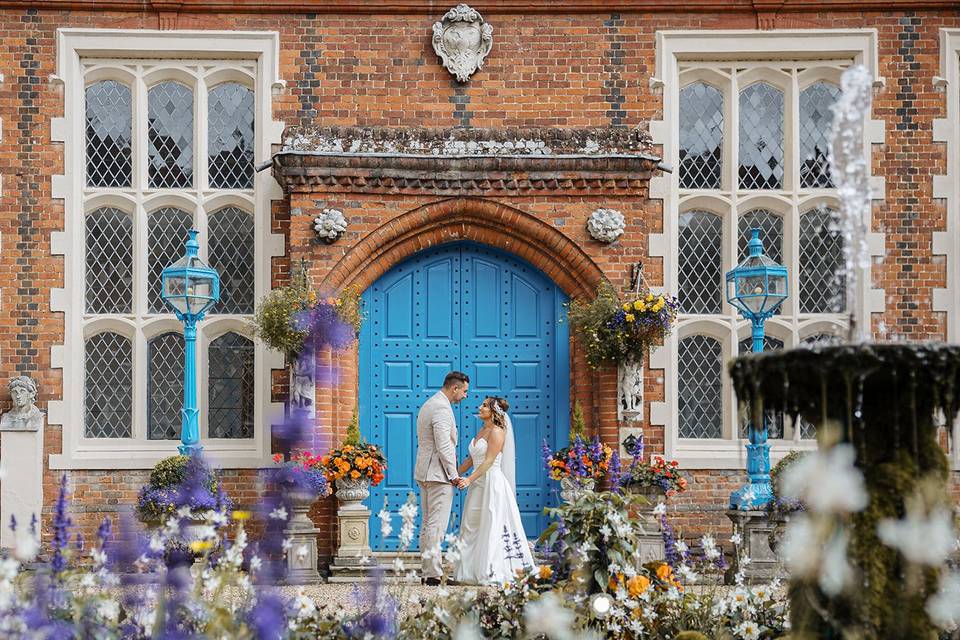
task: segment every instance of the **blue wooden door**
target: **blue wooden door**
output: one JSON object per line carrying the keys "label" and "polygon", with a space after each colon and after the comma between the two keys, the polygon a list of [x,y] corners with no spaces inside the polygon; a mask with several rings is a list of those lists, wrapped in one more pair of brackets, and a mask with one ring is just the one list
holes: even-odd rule
{"label": "blue wooden door", "polygon": [[[387,272],[363,294],[368,315],[362,331],[360,345],[360,414],[363,437],[384,448],[389,467],[384,482],[371,490],[371,545],[378,551],[398,548],[399,522],[395,521],[392,536],[383,540],[376,515],[385,502],[394,514],[409,492],[419,493],[413,475],[416,446],[416,415],[424,401],[440,388],[447,371],[462,370],[471,377],[471,390],[467,398],[454,408],[460,433],[458,461],[463,460],[480,423],[475,414],[480,401],[487,395],[502,395],[510,402],[517,449],[517,497],[527,535],[535,538],[545,525],[542,507],[555,503],[555,494],[541,462],[540,447],[544,438],[553,446],[568,433],[568,340],[565,323],[559,322],[566,297],[546,275],[525,261],[500,251],[472,243],[453,243],[420,252]],[[450,530],[457,531],[464,493],[456,492]]]}

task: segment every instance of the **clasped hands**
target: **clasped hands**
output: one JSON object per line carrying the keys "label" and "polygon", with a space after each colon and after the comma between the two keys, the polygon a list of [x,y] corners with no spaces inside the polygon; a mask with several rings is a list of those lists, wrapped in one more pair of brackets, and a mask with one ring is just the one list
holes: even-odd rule
{"label": "clasped hands", "polygon": [[464,489],[468,487],[471,481],[469,477],[458,477],[451,480],[451,484],[459,489]]}

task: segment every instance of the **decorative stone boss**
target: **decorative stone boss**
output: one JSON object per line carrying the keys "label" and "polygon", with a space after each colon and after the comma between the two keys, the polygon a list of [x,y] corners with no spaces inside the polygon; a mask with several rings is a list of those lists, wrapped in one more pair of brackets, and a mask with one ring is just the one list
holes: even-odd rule
{"label": "decorative stone boss", "polygon": [[472,74],[481,68],[485,58],[491,51],[493,42],[492,25],[485,23],[479,12],[465,4],[460,4],[446,12],[441,21],[433,23],[433,47],[444,67],[456,77],[459,82],[466,83]]}

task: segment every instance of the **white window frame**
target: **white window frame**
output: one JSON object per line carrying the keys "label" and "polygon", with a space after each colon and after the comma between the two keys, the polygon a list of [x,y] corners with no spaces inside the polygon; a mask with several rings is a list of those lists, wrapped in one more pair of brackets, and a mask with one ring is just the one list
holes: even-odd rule
{"label": "white window frame", "polygon": [[[685,316],[662,346],[651,351],[650,368],[664,370],[664,402],[651,402],[650,423],[664,427],[665,455],[688,469],[743,469],[745,462],[744,440],[733,437],[737,422],[737,410],[727,369],[728,360],[737,355],[737,342],[750,334],[748,322],[734,318],[733,311],[724,299],[721,316]],[[842,60],[865,65],[873,75],[875,87],[884,84],[878,73],[877,32],[874,28],[849,30],[719,31],[657,31],[656,76],[651,79],[651,89],[663,91],[663,120],[650,122],[654,143],[662,145],[662,155],[671,166],[679,168],[678,144],[680,69],[684,62],[701,62],[707,66],[736,62],[765,63],[832,60]],[[779,190],[738,200],[739,180],[737,168],[726,166],[727,151],[724,156],[722,195],[715,191],[687,195],[681,203],[678,170],[651,179],[650,198],[663,200],[663,233],[649,235],[649,255],[663,258],[664,291],[678,292],[678,220],[680,212],[702,207],[724,215],[724,254],[736,255],[736,221],[728,214],[765,206],[784,216],[784,254],[794,282],[798,280],[797,261],[791,238],[796,237],[800,219],[791,212],[806,213],[809,204],[775,206]],[[723,433],[730,437],[719,439],[682,439],[678,437],[677,364],[679,339],[703,330],[721,339],[724,355],[723,390]],[[785,349],[794,346],[793,341],[837,325],[828,314],[791,314],[789,318],[773,318],[767,322],[767,332],[784,341]],[[799,175],[796,157],[799,152],[788,145],[799,122],[795,114],[787,113],[785,123],[784,187],[790,189],[791,175]],[[861,326],[870,327],[871,314],[884,311],[884,291],[865,287],[861,293]],[[728,133],[737,129],[739,91],[735,90],[732,96],[725,93],[725,149],[739,142]],[[816,441],[795,439],[771,441],[771,460],[773,464],[791,450],[816,447]],[[864,142],[869,164],[871,145],[884,142],[884,121],[868,120]],[[883,255],[884,234],[870,232],[868,239],[871,255]],[[883,178],[871,177],[873,199],[883,199],[885,191]],[[810,189],[803,203],[825,198],[827,189]],[[787,86],[785,96],[787,110],[791,109],[791,95],[799,86]],[[791,290],[791,299],[787,304],[799,309],[798,291]],[[872,283],[868,267],[861,282]]]}
{"label": "white window frame", "polygon": [[[960,29],[942,28],[940,32],[940,75],[934,78],[934,85],[944,93],[946,102],[946,118],[933,120],[933,142],[946,143],[946,175],[933,176],[933,198],[945,200],[946,210],[946,230],[933,232],[932,252],[934,256],[943,256],[946,264],[946,287],[933,290],[933,311],[945,313],[946,323],[946,340],[951,343],[960,342],[960,313],[956,307],[960,302],[960,260],[957,255],[960,250],[960,129],[960,44]],[[960,420],[956,420],[952,426],[952,446],[948,454],[953,470],[960,470]]]}
{"label": "white window frame", "polygon": [[[146,439],[147,338],[172,329],[182,334],[182,325],[162,315],[84,320],[84,219],[92,201],[84,177],[85,146],[84,61],[93,59],[138,60],[236,60],[253,71],[246,83],[255,90],[255,166],[270,158],[272,145],[281,143],[283,123],[272,119],[272,91],[283,86],[279,73],[279,34],[275,32],[70,29],[57,30],[57,74],[51,79],[63,84],[64,116],[51,121],[51,139],[64,145],[64,174],[52,176],[52,197],[64,200],[64,230],[51,233],[51,253],[64,256],[64,287],[51,290],[51,311],[64,313],[64,344],[51,347],[51,366],[63,371],[63,399],[48,402],[48,422],[62,426],[62,453],[49,456],[51,469],[147,469],[164,457],[175,454],[178,441]],[[125,335],[138,335],[134,340],[134,439],[89,439],[83,436],[85,336],[113,326]],[[255,292],[259,297],[271,289],[272,258],[284,255],[284,235],[271,233],[271,202],[283,198],[282,191],[269,172],[256,172],[252,191],[222,190],[162,190],[121,207],[127,212],[133,207],[148,213],[162,206],[181,206],[204,226],[206,214],[233,203],[254,214]],[[269,463],[272,425],[282,417],[282,405],[271,402],[271,370],[283,368],[283,356],[255,340],[255,436],[251,439],[205,439],[200,442],[214,463],[225,468],[255,468]],[[252,338],[242,316],[219,314],[207,317],[198,328],[198,371],[206,371],[207,347],[211,338],[231,329]],[[145,260],[146,224],[135,220],[135,247],[134,296],[146,308],[145,290],[147,279],[139,264]],[[195,151],[206,147],[206,92],[195,89]],[[145,131],[133,131],[134,180],[147,178]],[[194,170],[195,185],[204,185],[207,163],[206,154],[197,154]],[[201,415],[206,417],[206,374],[197,375]],[[142,86],[143,97],[132,107],[146,113],[146,88]],[[118,198],[106,195],[95,199],[105,202]],[[206,229],[200,228],[205,253]]]}

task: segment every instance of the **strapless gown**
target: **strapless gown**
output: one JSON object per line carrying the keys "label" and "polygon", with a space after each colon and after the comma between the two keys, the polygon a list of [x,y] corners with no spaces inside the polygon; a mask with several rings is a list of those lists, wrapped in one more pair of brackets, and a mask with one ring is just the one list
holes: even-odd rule
{"label": "strapless gown", "polygon": [[[460,535],[462,542],[461,555],[455,566],[455,580],[467,584],[501,584],[512,579],[517,569],[532,566],[534,562],[522,523],[515,492],[501,468],[502,452],[487,472],[468,487],[461,520]],[[469,452],[475,467],[485,459],[487,446],[486,439],[475,439],[470,443]],[[515,539],[519,541],[518,546],[513,543]]]}

